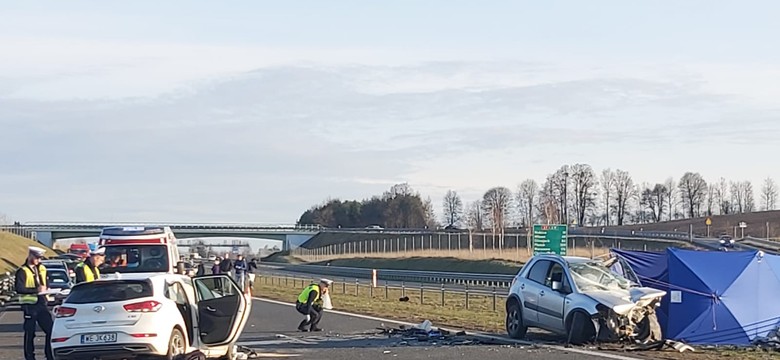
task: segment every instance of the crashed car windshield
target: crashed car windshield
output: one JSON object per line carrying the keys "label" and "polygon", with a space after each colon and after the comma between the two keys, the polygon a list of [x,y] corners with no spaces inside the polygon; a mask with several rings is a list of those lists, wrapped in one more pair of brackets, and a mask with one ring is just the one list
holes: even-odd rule
{"label": "crashed car windshield", "polygon": [[627,290],[635,285],[621,276],[610,271],[610,269],[598,263],[592,262],[583,262],[581,263],[571,263],[569,266],[575,283],[581,291],[596,290]]}

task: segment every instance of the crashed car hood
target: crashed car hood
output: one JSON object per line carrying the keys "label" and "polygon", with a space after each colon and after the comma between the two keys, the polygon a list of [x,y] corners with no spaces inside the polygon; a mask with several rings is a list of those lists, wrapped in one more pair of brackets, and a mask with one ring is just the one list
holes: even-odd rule
{"label": "crashed car hood", "polygon": [[658,299],[666,295],[665,291],[644,287],[638,287],[627,290],[594,290],[582,292],[586,295],[602,304],[611,308],[617,313],[622,315],[626,313],[636,306],[644,306],[656,299]]}

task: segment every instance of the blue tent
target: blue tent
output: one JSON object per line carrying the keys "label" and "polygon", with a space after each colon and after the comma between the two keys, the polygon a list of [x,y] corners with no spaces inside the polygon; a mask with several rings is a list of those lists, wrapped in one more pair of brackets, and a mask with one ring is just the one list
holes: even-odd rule
{"label": "blue tent", "polygon": [[780,325],[780,256],[763,254],[757,251],[733,252],[703,252],[670,248],[664,253],[655,253],[613,250],[634,272],[642,285],[668,291],[658,312],[660,324],[666,338],[695,344],[730,345],[748,345],[758,337],[763,337]]}

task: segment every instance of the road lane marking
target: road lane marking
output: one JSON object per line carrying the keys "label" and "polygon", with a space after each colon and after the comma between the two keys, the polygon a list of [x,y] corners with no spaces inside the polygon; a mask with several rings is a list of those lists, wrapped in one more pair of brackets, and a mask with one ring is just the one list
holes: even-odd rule
{"label": "road lane marking", "polygon": [[[538,343],[530,341],[518,340],[513,339],[502,336],[479,332],[466,331],[467,335],[486,340],[494,340],[498,339],[518,345],[535,346],[559,351],[599,357],[616,360],[642,360],[637,358],[611,354],[600,352],[554,345]],[[409,326],[415,326],[417,324],[365,315],[332,310],[323,310],[329,313],[375,321],[391,323]],[[295,304],[273,300],[257,297],[251,297],[255,300],[290,307],[295,307]],[[443,330],[450,330],[445,328],[439,328]]]}

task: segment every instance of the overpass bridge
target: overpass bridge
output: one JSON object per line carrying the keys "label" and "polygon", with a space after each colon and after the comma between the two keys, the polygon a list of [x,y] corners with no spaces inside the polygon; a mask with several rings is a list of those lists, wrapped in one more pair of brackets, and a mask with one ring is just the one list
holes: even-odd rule
{"label": "overpass bridge", "polygon": [[29,234],[29,237],[49,247],[53,246],[55,241],[69,238],[98,237],[103,228],[115,226],[129,227],[138,226],[169,226],[178,239],[221,237],[254,238],[283,241],[283,250],[294,249],[321,231],[320,226],[304,225],[247,224],[243,223],[164,223],[154,222],[138,223],[120,222],[116,223],[98,222],[28,222],[0,227],[0,229],[19,234]]}

